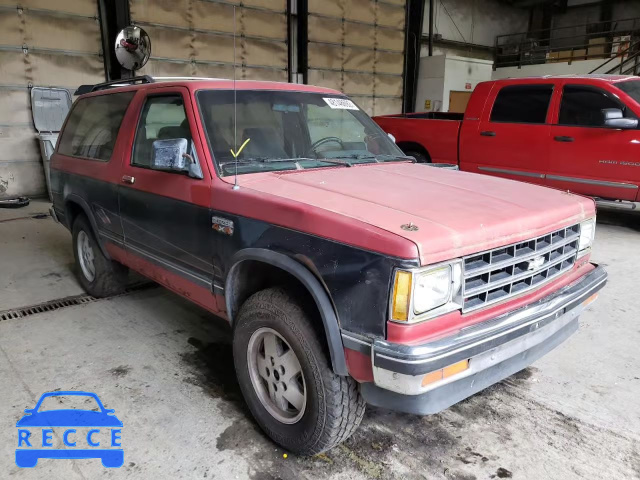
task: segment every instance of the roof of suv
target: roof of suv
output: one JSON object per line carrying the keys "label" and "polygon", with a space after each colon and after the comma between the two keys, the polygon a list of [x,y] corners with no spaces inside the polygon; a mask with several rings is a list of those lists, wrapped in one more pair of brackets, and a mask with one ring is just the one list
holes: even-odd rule
{"label": "roof of suv", "polygon": [[[107,92],[146,89],[170,86],[182,86],[194,91],[204,89],[214,89],[227,90],[235,88],[239,90],[274,90],[334,94],[343,95],[339,91],[328,88],[309,85],[270,81],[242,80],[235,81],[231,79],[192,77],[156,77],[144,76],[133,79],[109,82],[95,85],[84,85],[78,88],[75,95],[83,95],[87,94],[96,95]],[[135,81],[143,83],[133,83]]]}

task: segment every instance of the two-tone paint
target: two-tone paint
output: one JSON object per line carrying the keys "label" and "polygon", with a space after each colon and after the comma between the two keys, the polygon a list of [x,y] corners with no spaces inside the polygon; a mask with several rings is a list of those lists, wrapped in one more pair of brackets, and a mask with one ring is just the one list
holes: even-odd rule
{"label": "two-tone paint", "polygon": [[[430,168],[408,162],[379,163],[283,172],[265,172],[238,176],[238,189],[233,188],[234,177],[220,177],[215,167],[198,110],[196,93],[203,89],[232,89],[232,81],[171,81],[118,88],[81,97],[135,92],[121,125],[111,160],[105,162],[53,153],[51,174],[55,213],[69,229],[79,214],[87,215],[105,254],[231,322],[245,298],[262,287],[262,280],[294,280],[308,292],[318,308],[335,371],[363,382],[372,380],[371,358],[343,338],[387,339],[406,344],[421,342],[482,321],[501,310],[510,311],[546,292],[560,288],[569,275],[548,284],[542,289],[484,310],[463,315],[459,312],[421,324],[405,325],[389,322],[388,311],[394,269],[424,266],[535,237],[555,229],[582,221],[595,215],[594,203],[588,199],[496,178]],[[204,178],[142,168],[131,164],[131,154],[144,102],[150,95],[182,95],[196,154]],[[236,88],[274,90],[282,89],[339,95],[330,89],[265,82],[237,82]],[[584,274],[587,255],[571,274]],[[409,222],[419,228],[408,230],[401,227]]]}

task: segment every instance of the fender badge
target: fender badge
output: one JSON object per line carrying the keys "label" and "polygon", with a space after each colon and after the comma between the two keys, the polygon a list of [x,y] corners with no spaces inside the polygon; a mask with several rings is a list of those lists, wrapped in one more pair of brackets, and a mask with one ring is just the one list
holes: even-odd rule
{"label": "fender badge", "polygon": [[212,229],[223,234],[231,236],[234,231],[234,225],[233,221],[221,217],[213,216],[212,219]]}
{"label": "fender badge", "polygon": [[419,229],[419,227],[411,222],[407,223],[409,224],[402,224],[400,228],[406,231],[418,231]]}

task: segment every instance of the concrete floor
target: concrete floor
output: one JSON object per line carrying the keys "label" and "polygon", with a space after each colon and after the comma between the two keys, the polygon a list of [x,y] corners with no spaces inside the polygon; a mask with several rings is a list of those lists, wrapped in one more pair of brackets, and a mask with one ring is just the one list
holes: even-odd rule
{"label": "concrete floor", "polygon": [[[419,417],[369,408],[360,429],[348,442],[323,455],[305,459],[285,454],[261,434],[247,413],[234,378],[228,330],[212,316],[160,287],[21,319],[0,321],[0,477],[6,478],[203,478],[268,480],[311,479],[494,479],[640,478],[640,357],[637,353],[640,342],[638,276],[640,260],[636,250],[640,236],[640,214],[600,212],[593,260],[607,266],[611,279],[598,301],[583,314],[580,331],[554,352],[521,373],[435,416]],[[41,393],[57,389],[94,391],[123,422],[124,467],[105,470],[98,460],[41,460],[34,469],[21,469],[15,466],[16,423],[25,408],[32,408]],[[0,211],[0,310],[83,293],[71,273],[72,255],[69,233],[49,218],[32,218],[47,205],[35,203],[22,219],[10,219],[6,211]]]}

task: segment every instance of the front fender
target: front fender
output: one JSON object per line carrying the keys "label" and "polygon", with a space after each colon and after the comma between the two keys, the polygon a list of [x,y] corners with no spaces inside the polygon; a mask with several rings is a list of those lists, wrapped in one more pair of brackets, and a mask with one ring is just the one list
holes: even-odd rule
{"label": "front fender", "polygon": [[225,283],[225,301],[229,320],[233,324],[235,314],[233,310],[234,300],[234,294],[233,290],[234,278],[238,271],[238,267],[243,261],[252,260],[262,262],[284,270],[298,279],[311,294],[321,315],[333,369],[336,374],[344,376],[348,375],[343,345],[337,315],[328,293],[318,278],[305,266],[287,255],[266,249],[256,248],[249,248],[240,251],[234,255]]}

